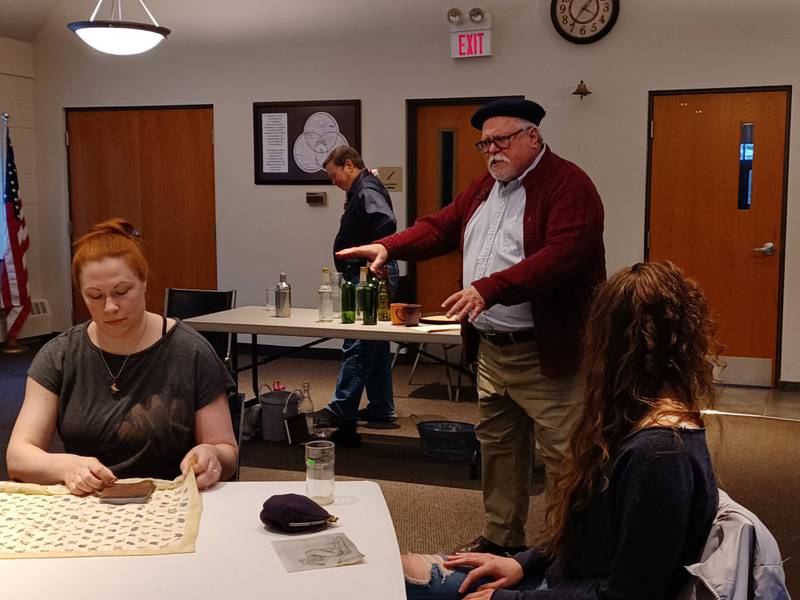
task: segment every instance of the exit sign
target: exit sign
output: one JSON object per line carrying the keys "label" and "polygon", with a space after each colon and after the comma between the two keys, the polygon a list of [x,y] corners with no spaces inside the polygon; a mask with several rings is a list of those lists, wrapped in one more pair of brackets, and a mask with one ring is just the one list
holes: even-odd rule
{"label": "exit sign", "polygon": [[474,29],[463,31],[451,31],[451,58],[463,58],[485,56],[491,56],[491,29]]}

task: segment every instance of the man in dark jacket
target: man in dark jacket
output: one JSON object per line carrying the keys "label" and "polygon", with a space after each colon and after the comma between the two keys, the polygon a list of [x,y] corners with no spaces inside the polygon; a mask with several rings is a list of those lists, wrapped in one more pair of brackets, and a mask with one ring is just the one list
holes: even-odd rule
{"label": "man in dark jacket", "polygon": [[487,524],[482,535],[456,551],[508,554],[523,550],[530,491],[530,477],[534,440],[545,462],[547,493],[566,451],[570,429],[579,416],[582,404],[577,381],[584,313],[595,287],[605,279],[602,203],[593,183],[580,168],[554,154],[544,143],[538,126],[546,111],[529,100],[501,99],[480,107],[470,121],[482,134],[475,147],[486,157],[487,171],[441,211],[419,219],[411,228],[371,244],[339,252],[338,258],[367,257],[376,271],[388,259],[426,259],[459,249],[463,253],[462,280],[464,288],[443,301],[442,306],[461,320],[465,357],[470,363],[476,360],[480,418],[476,431],[482,448],[483,492]]}
{"label": "man in dark jacket", "polygon": [[[395,417],[391,371],[390,344],[384,341],[344,340],[342,362],[333,398],[329,405],[316,415],[321,424],[339,425],[344,422],[354,422],[358,419],[374,422],[392,422]],[[349,146],[339,146],[332,151],[322,165],[335,185],[346,192],[346,200],[340,226],[334,242],[334,253],[347,247],[367,243],[374,239],[394,234],[397,224],[389,194],[382,182],[367,169],[358,151]],[[366,264],[363,258],[335,258],[336,270],[355,283],[358,282],[360,267]],[[390,291],[396,289],[398,277],[397,261],[388,261],[387,266]],[[367,408],[359,411],[360,400],[365,387],[368,400]]]}

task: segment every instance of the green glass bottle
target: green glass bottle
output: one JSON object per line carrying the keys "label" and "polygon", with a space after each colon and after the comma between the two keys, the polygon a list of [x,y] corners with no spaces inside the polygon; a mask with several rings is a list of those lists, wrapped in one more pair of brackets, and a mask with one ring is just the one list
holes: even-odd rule
{"label": "green glass bottle", "polygon": [[344,275],[341,281],[341,322],[344,324],[351,324],[356,322],[356,288],[349,277],[350,271],[346,267]]}
{"label": "green glass bottle", "polygon": [[372,279],[369,278],[368,267],[360,267],[359,282],[356,288],[356,319],[365,325],[377,325],[377,299],[378,291],[377,286]]}
{"label": "green glass bottle", "polygon": [[379,321],[391,321],[390,308],[390,295],[388,282],[386,278],[380,278],[378,282],[378,303],[377,316]]}
{"label": "green glass bottle", "polygon": [[378,280],[378,276],[370,270],[371,263],[369,261],[367,264],[367,281],[372,283],[376,285],[377,287]]}
{"label": "green glass bottle", "polygon": [[364,290],[364,304],[363,321],[364,325],[378,325],[378,286],[371,281],[367,281],[367,286]]}

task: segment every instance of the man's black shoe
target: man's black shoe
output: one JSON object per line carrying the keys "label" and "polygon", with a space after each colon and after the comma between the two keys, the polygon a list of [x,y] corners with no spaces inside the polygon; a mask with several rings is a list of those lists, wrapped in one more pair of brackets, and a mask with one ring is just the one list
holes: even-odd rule
{"label": "man's black shoe", "polygon": [[374,423],[391,423],[395,421],[395,417],[387,417],[377,418],[372,416],[367,413],[367,409],[366,408],[358,410],[358,420],[363,421]]}
{"label": "man's black shoe", "polygon": [[318,429],[335,428],[339,426],[341,422],[339,416],[324,408],[312,413],[314,428]]}
{"label": "man's black shoe", "polygon": [[456,549],[455,553],[475,552],[480,553],[488,553],[501,556],[509,557],[527,549],[525,546],[515,547],[498,545],[482,536],[480,536],[468,544]]}

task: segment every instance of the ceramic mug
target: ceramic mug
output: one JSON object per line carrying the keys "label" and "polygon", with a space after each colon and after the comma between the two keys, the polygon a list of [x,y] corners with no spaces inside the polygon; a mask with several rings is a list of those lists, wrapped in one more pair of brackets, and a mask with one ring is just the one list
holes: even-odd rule
{"label": "ceramic mug", "polygon": [[405,311],[406,303],[390,303],[390,315],[391,321],[393,325],[405,325]]}
{"label": "ceramic mug", "polygon": [[421,314],[421,304],[393,303],[390,306],[390,312],[391,320],[394,325],[418,326]]}

